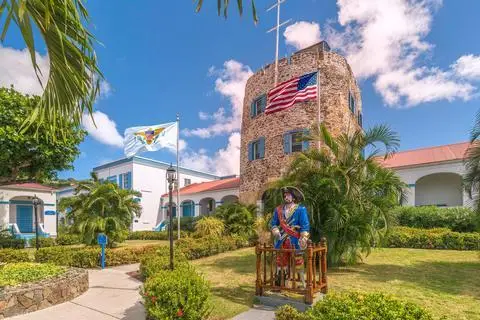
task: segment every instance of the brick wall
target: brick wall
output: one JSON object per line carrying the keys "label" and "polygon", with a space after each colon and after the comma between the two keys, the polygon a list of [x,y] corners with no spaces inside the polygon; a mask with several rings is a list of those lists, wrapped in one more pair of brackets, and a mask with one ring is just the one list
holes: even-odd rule
{"label": "brick wall", "polygon": [[[240,169],[240,201],[247,203],[254,203],[261,198],[269,183],[276,180],[288,166],[293,156],[284,154],[283,141],[283,134],[291,130],[309,128],[315,123],[324,122],[330,131],[335,135],[358,129],[357,115],[362,109],[360,91],[350,68],[344,57],[329,51],[324,51],[317,45],[296,53],[288,59],[279,60],[279,83],[307,73],[319,71],[319,99],[297,104],[289,109],[268,115],[261,114],[251,119],[250,114],[250,104],[255,98],[266,93],[274,87],[274,64],[269,65],[258,71],[247,81],[243,110]],[[248,161],[248,143],[260,137],[265,137],[265,155],[264,159]],[[349,109],[349,89],[354,94],[356,103],[356,113],[354,116]],[[315,147],[315,143],[311,143],[311,147]]]}

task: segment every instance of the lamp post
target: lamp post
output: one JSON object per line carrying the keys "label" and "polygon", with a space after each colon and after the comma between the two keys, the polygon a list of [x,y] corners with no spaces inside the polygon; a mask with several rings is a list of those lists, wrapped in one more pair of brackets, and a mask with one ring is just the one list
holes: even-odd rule
{"label": "lamp post", "polygon": [[36,250],[38,250],[40,246],[39,239],[39,232],[38,215],[37,210],[39,203],[40,205],[40,200],[35,194],[32,200],[32,203],[34,208],[35,222],[35,227],[36,245]]}
{"label": "lamp post", "polygon": [[170,252],[170,269],[172,270],[174,269],[174,265],[173,258],[174,257],[173,250],[173,215],[172,194],[173,186],[176,180],[176,170],[170,164],[170,166],[166,171],[166,178],[168,182],[169,198],[169,203],[168,207],[169,215],[169,230]]}

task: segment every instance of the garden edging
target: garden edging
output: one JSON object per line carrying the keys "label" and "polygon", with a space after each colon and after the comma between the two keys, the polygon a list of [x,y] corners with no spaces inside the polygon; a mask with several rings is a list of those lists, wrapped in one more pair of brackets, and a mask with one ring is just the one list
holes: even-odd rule
{"label": "garden edging", "polygon": [[71,300],[87,291],[89,287],[88,272],[87,270],[75,268],[70,268],[64,273],[58,276],[33,283],[29,283],[13,287],[6,287],[0,290],[0,319],[17,315],[31,312],[42,309]]}

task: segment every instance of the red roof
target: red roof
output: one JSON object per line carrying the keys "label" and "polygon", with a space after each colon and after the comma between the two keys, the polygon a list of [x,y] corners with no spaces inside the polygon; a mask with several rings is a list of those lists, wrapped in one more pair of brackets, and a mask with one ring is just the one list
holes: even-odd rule
{"label": "red roof", "polygon": [[399,152],[386,160],[380,159],[381,163],[386,167],[391,168],[396,168],[442,162],[458,160],[463,160],[466,152],[470,144],[467,142],[439,146]]}
{"label": "red roof", "polygon": [[20,183],[18,184],[12,184],[2,186],[5,188],[26,189],[38,190],[47,191],[53,191],[57,189],[47,186],[36,183]]}
{"label": "red roof", "polygon": [[[235,178],[230,178],[199,183],[194,183],[180,189],[180,195],[192,194],[210,191],[216,191],[220,190],[238,188],[240,185],[240,177],[233,177]],[[169,195],[167,193],[161,196],[163,197]]]}

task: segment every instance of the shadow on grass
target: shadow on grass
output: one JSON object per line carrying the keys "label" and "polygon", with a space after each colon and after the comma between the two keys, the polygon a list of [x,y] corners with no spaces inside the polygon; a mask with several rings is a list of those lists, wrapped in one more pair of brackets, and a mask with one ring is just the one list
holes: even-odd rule
{"label": "shadow on grass", "polygon": [[220,270],[221,271],[226,269],[230,269],[239,274],[250,274],[255,273],[256,259],[255,254],[245,254],[247,255],[229,256],[213,260],[208,263],[203,263],[202,266],[209,267]]}
{"label": "shadow on grass", "polygon": [[371,281],[388,282],[396,280],[407,282],[421,286],[427,289],[441,293],[469,295],[477,299],[480,299],[480,262],[422,262],[406,266],[385,264],[377,265],[370,265],[364,264],[351,268],[333,268],[328,271],[332,275],[339,275],[356,273],[364,279]]}
{"label": "shadow on grass", "polygon": [[240,285],[234,288],[226,287],[213,287],[212,290],[213,295],[217,296],[230,301],[234,303],[241,304],[246,306],[251,307],[253,303],[253,299],[255,290],[253,285]]}

